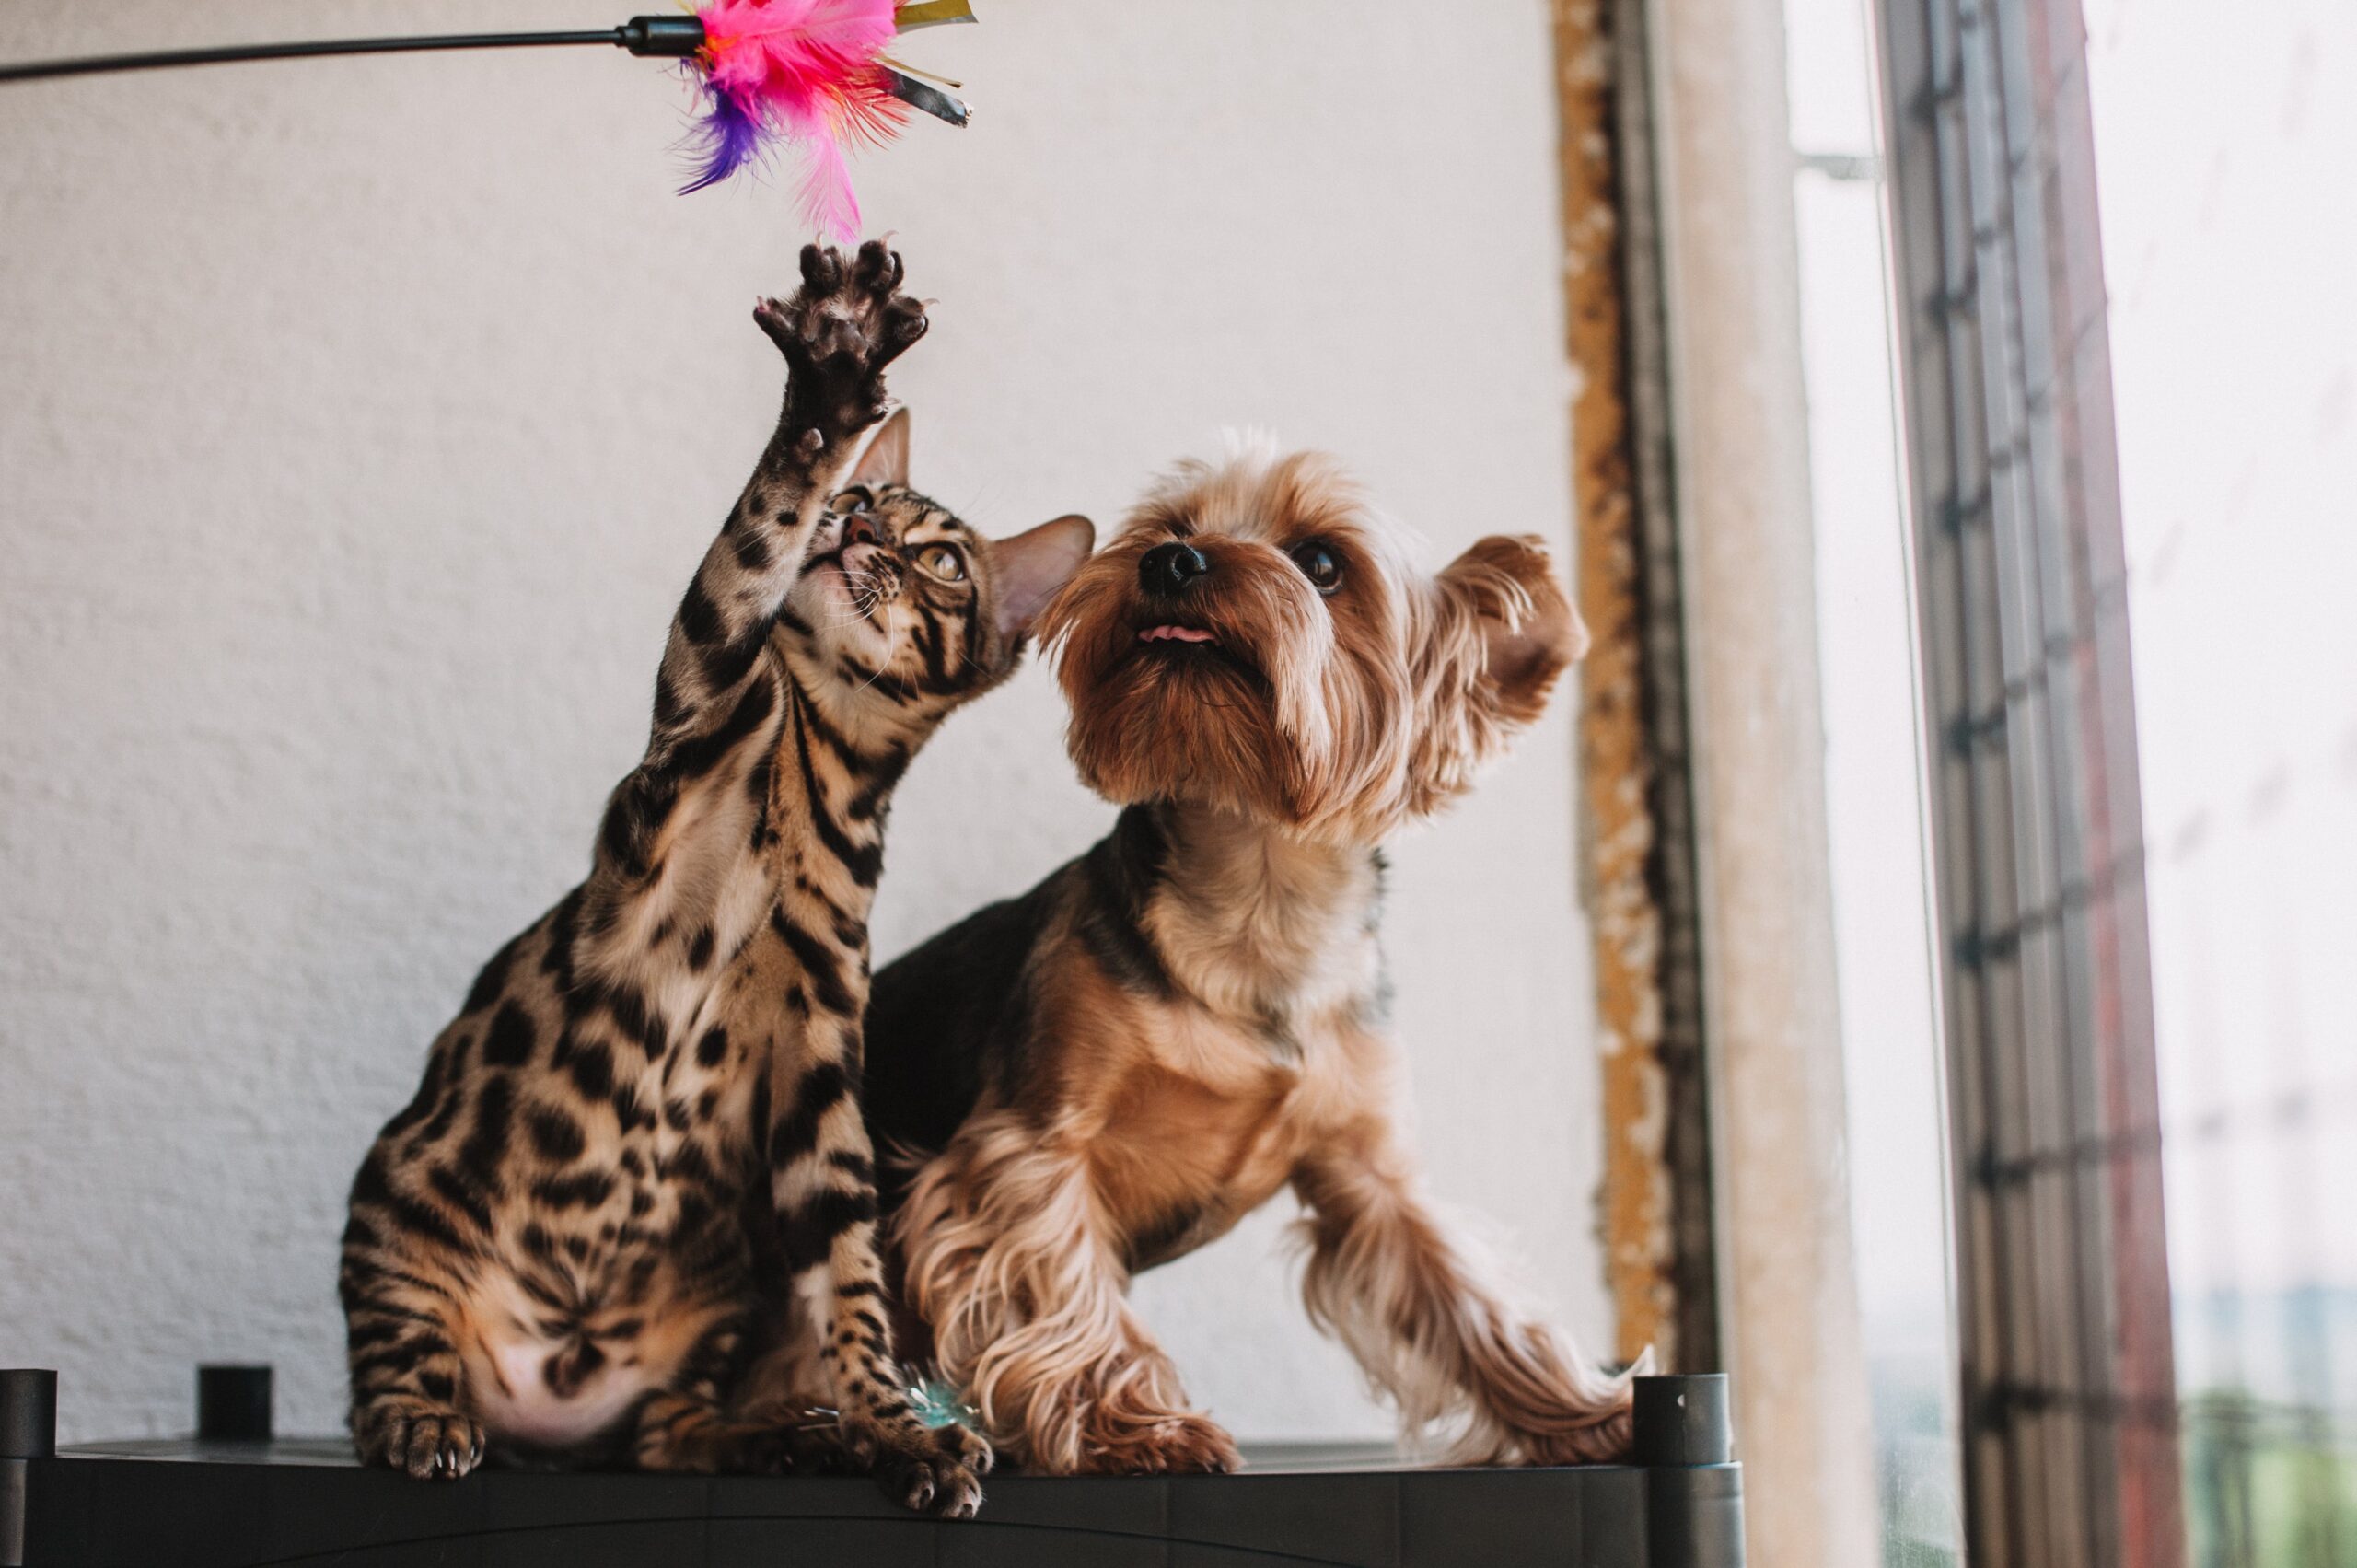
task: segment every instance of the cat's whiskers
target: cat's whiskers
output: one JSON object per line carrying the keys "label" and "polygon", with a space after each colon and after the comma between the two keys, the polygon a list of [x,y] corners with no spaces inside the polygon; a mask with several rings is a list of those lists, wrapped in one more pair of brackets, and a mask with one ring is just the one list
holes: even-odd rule
{"label": "cat's whiskers", "polygon": [[880,590],[877,587],[878,575],[869,570],[840,566],[851,603],[848,610],[819,619],[815,629],[829,632],[841,631],[863,622],[872,621],[882,600]]}
{"label": "cat's whiskers", "polygon": [[816,623],[815,629],[827,632],[840,631],[865,622],[869,618],[855,607],[838,614],[825,618]]}
{"label": "cat's whiskers", "polygon": [[887,581],[883,574],[873,568],[865,568],[854,571],[846,571],[854,607],[860,620],[874,620],[877,611],[886,600]]}

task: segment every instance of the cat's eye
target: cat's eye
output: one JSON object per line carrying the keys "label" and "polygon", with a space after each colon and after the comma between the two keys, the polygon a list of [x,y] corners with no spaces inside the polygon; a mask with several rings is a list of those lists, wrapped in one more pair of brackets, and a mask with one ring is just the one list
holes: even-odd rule
{"label": "cat's eye", "polygon": [[1312,585],[1322,595],[1330,595],[1340,587],[1342,579],[1342,567],[1341,558],[1327,545],[1313,541],[1296,547],[1291,553],[1292,559]]}
{"label": "cat's eye", "polygon": [[930,575],[942,581],[950,583],[962,582],[967,575],[962,554],[952,546],[936,544],[921,550],[916,556],[917,563]]}
{"label": "cat's eye", "polygon": [[853,490],[844,493],[838,498],[833,509],[843,514],[862,513],[869,510],[872,504],[871,498],[865,491]]}

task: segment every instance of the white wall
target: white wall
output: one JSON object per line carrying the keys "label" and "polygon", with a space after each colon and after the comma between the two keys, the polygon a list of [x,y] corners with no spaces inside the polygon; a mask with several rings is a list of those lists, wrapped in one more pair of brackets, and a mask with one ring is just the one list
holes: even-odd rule
{"label": "white wall", "polygon": [[[69,1438],[184,1427],[198,1358],[275,1361],[284,1431],[334,1429],[343,1400],[333,1247],[350,1172],[483,957],[576,878],[604,791],[634,759],[668,611],[772,421],[779,367],[746,310],[789,279],[798,234],[784,185],[674,197],[682,91],[654,64],[589,52],[253,66],[0,91],[0,1365],[59,1365]],[[894,380],[917,414],[917,480],[993,531],[1077,507],[1111,521],[1153,468],[1235,423],[1333,447],[1446,552],[1495,528],[1570,536],[1548,32],[1539,0],[1431,9],[1325,4],[986,4],[984,26],[918,35],[905,53],[970,83],[971,129],[921,122],[859,168],[872,230],[895,229],[936,327]],[[1389,936],[1426,1144],[1439,1190],[1501,1220],[1542,1295],[1596,1345],[1610,1341],[1592,1203],[1600,1162],[1585,919],[1578,909],[1568,703],[1466,810],[1400,848]],[[1036,670],[948,727],[903,790],[877,928],[881,956],[1080,850],[1109,818],[1070,777],[1054,690]],[[1201,1397],[1247,1436],[1382,1432],[1346,1364],[1306,1328],[1270,1216],[1139,1287]],[[0,57],[273,36],[582,23],[580,2],[140,4],[0,11]]]}

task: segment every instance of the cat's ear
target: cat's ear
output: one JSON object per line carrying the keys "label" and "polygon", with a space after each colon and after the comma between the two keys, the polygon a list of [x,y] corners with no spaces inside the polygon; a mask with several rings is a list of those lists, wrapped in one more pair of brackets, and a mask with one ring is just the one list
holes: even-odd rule
{"label": "cat's ear", "polygon": [[1088,558],[1095,545],[1094,525],[1086,517],[1069,514],[1010,538],[990,541],[995,627],[1002,640],[1010,644],[1028,634],[1044,607]]}
{"label": "cat's ear", "polygon": [[890,415],[869,443],[849,482],[870,487],[904,486],[909,482],[909,441],[910,415],[905,406]]}

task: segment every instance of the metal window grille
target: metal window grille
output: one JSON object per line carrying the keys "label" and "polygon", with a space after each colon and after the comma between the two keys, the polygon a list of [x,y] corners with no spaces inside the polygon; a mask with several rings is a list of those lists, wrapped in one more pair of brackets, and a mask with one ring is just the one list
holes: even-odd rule
{"label": "metal window grille", "polygon": [[2138,772],[2107,332],[2079,0],[1878,0],[1916,579],[1954,1180],[1968,1551],[1973,1563],[2014,1568],[2176,1568],[2183,1554]]}

